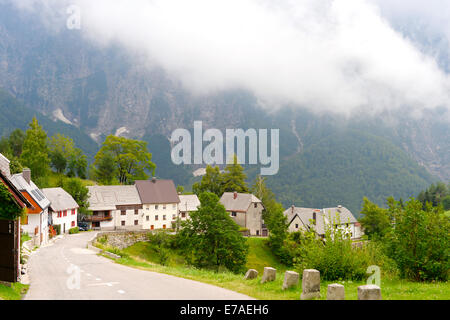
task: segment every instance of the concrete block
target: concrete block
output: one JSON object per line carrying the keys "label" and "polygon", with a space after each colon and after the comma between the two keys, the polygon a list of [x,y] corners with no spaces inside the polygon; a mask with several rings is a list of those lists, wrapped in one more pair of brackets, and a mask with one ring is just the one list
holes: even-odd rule
{"label": "concrete block", "polygon": [[264,271],[262,278],[261,283],[269,282],[270,281],[274,281],[276,278],[276,269],[270,267],[266,267],[265,266]]}
{"label": "concrete block", "polygon": [[302,285],[302,289],[301,300],[308,300],[313,299],[320,298],[320,273],[318,270],[312,269],[304,269],[303,272]]}
{"label": "concrete block", "polygon": [[253,279],[257,278],[258,274],[258,271],[254,269],[249,269],[246,273],[244,279],[246,280]]}
{"label": "concrete block", "polygon": [[363,285],[358,287],[358,300],[382,300],[381,291],[380,287],[376,285]]}
{"label": "concrete block", "polygon": [[286,270],[283,284],[282,289],[285,290],[298,285],[299,281],[299,275],[297,272],[291,271],[287,271]]}
{"label": "concrete block", "polygon": [[336,284],[332,284],[328,285],[327,290],[327,300],[345,300],[345,289],[343,285],[335,283]]}

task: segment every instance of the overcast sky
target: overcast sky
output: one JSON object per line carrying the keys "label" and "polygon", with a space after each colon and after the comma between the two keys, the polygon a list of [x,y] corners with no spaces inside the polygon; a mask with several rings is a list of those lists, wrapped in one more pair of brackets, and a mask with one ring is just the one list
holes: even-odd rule
{"label": "overcast sky", "polygon": [[348,114],[361,109],[372,112],[408,106],[412,112],[443,106],[450,110],[450,78],[445,69],[450,50],[450,5],[448,0],[253,0],[71,0],[13,0],[22,9],[33,9],[42,15],[46,22],[52,21],[49,14],[62,14],[70,3],[81,7],[82,34],[88,39],[104,46],[113,42],[121,44],[133,54],[137,53],[147,58],[149,68],[156,65],[164,68],[168,74],[182,82],[186,89],[195,94],[208,94],[223,90],[238,88],[246,89],[254,93],[264,105],[271,107],[286,104],[304,106],[316,111],[330,111]]}

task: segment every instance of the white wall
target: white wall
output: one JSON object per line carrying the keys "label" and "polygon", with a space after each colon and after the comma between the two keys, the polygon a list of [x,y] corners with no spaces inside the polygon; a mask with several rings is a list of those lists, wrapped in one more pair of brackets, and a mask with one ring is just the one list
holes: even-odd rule
{"label": "white wall", "polygon": [[49,230],[48,225],[48,209],[46,209],[39,214],[28,214],[28,224],[24,225],[24,224],[21,225],[23,232],[27,233],[31,237],[35,237],[35,228],[38,227],[38,238],[42,233],[42,241],[41,245],[48,243],[49,236],[48,235]]}
{"label": "white wall", "polygon": [[[172,228],[172,222],[175,222],[178,216],[178,204],[174,203],[170,203],[168,204],[157,204],[159,205],[151,204],[144,204],[143,209],[143,229],[151,229],[153,225],[153,229],[164,229],[164,224],[166,229]],[[158,220],[156,220],[156,216],[158,216]]]}
{"label": "white wall", "polygon": [[[67,211],[67,215],[65,218],[62,211],[62,215],[59,219],[58,217],[58,213],[56,212],[52,212],[52,224],[55,225],[61,225],[61,233],[66,232],[64,233],[68,233],[70,229],[77,226],[77,221],[78,209],[75,209],[75,213],[76,214],[72,215],[72,209],[68,209]],[[74,224],[76,225],[72,226],[72,222],[76,223]],[[64,228],[65,225],[65,229]]]}

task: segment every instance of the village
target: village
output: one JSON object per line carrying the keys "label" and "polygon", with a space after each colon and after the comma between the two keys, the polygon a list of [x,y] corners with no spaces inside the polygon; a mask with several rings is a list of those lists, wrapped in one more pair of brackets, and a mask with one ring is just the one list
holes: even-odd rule
{"label": "village", "polygon": [[[6,186],[19,207],[24,208],[26,212],[16,223],[15,232],[11,235],[15,240],[16,255],[2,257],[0,268],[0,281],[20,281],[22,270],[20,262],[20,235],[27,234],[33,247],[46,246],[52,237],[71,233],[71,230],[91,230],[115,232],[153,230],[177,230],[180,226],[180,222],[189,219],[191,213],[200,207],[200,201],[196,194],[182,194],[178,192],[172,180],[162,180],[154,178],[135,181],[134,185],[89,186],[89,207],[90,215],[82,215],[78,212],[79,206],[72,196],[62,188],[51,188],[39,189],[33,181],[31,169],[24,169],[22,173],[10,175],[9,160],[0,153],[1,182]],[[325,225],[330,223],[338,213],[341,218],[341,224],[334,226],[344,230],[354,239],[360,239],[363,233],[360,224],[349,210],[340,205],[333,208],[314,209],[291,206],[284,213],[287,218],[289,232],[314,229],[318,238],[323,238],[325,233]],[[270,234],[263,220],[264,207],[261,200],[251,193],[225,192],[219,200],[229,215],[236,223],[244,236],[255,237],[266,237]]]}

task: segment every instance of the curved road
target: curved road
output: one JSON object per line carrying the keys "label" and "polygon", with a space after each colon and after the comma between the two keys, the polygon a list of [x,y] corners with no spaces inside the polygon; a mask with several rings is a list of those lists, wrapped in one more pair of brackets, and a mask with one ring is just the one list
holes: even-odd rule
{"label": "curved road", "polygon": [[42,299],[47,300],[120,300],[139,300],[143,299],[154,300],[243,300],[252,299],[245,295],[211,285],[163,274],[132,268],[117,264],[111,260],[97,255],[93,251],[86,249],[87,242],[95,236],[95,232],[87,232],[74,235],[67,235],[51,244],[40,248],[30,256],[28,263],[28,272],[31,284],[25,299],[30,300]]}

